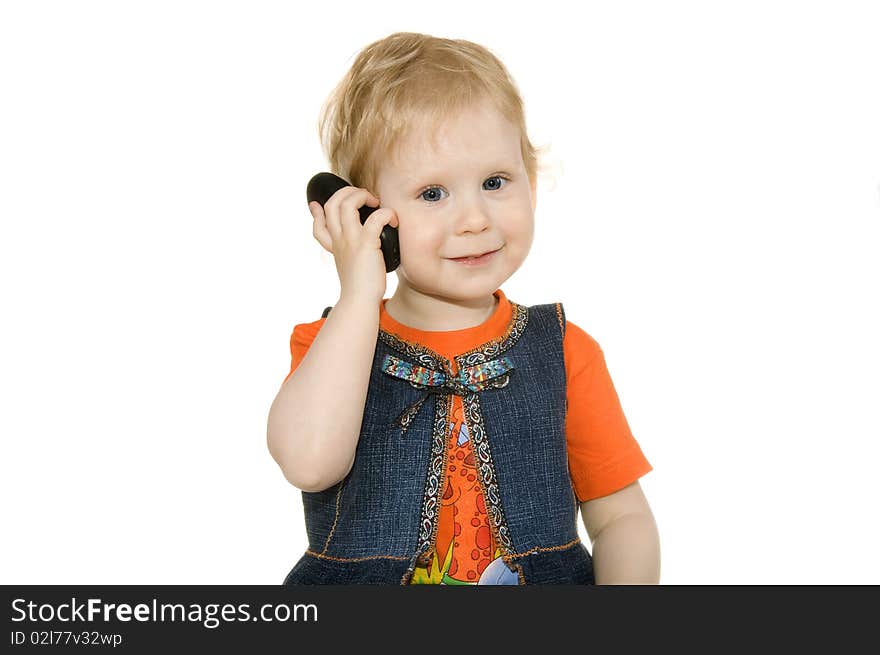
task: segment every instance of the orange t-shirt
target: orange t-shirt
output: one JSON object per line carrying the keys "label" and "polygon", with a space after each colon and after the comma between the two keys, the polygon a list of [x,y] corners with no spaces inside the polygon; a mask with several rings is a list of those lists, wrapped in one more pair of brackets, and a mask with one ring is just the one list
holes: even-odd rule
{"label": "orange t-shirt", "polygon": [[[565,424],[569,471],[578,501],[582,502],[610,494],[628,485],[652,469],[629,428],[599,345],[592,337],[567,319],[563,345],[568,405]],[[474,456],[463,415],[462,398],[453,395],[450,409],[446,485],[442,498],[436,546],[431,565],[416,568],[411,584],[476,584],[483,571],[501,552],[494,539],[476,473]],[[454,331],[423,331],[400,324],[387,313],[384,298],[380,304],[380,328],[405,340],[422,344],[447,358],[456,373],[458,367],[453,357],[503,335],[512,315],[512,307],[502,290],[498,289],[494,294],[498,301],[494,313],[481,325]],[[290,338],[291,366],[285,381],[293,374],[327,318],[296,325]]]}

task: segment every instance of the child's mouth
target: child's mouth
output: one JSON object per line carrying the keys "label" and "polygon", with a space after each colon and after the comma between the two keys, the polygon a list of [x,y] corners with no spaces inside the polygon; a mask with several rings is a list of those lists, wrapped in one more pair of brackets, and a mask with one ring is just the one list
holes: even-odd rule
{"label": "child's mouth", "polygon": [[500,249],[488,252],[476,257],[471,257],[453,258],[450,260],[469,266],[480,265],[488,262],[493,259],[496,253],[500,251]]}

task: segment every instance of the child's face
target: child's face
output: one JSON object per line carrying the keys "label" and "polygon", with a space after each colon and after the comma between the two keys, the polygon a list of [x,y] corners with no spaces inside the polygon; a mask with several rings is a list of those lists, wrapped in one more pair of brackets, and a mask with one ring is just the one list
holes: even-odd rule
{"label": "child's face", "polygon": [[[458,117],[437,134],[437,150],[433,149],[426,134],[417,132],[401,146],[398,160],[380,162],[375,189],[369,190],[381,198],[381,207],[392,207],[398,216],[401,263],[398,269],[399,284],[433,295],[462,300],[480,298],[491,294],[520,267],[531,247],[534,229],[535,189],[528,178],[521,155],[519,130],[487,103]],[[451,260],[458,257],[499,249],[486,264],[470,266]]]}

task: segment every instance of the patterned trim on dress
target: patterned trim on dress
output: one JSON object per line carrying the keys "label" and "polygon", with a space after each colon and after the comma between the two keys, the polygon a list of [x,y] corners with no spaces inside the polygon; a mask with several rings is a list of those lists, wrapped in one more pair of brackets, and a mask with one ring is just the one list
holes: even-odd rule
{"label": "patterned trim on dress", "polygon": [[[418,544],[414,558],[401,580],[401,584],[406,585],[418,561],[432,551],[438,528],[439,503],[446,467],[446,432],[448,428],[448,414],[451,403],[448,395],[436,395],[434,425],[432,433],[432,448],[422,504]],[[479,459],[478,474],[497,543],[502,546],[508,556],[513,555],[513,547],[500,499],[490,447],[485,433],[484,424],[477,393],[468,393],[462,397],[467,428],[474,441],[475,451]],[[529,307],[511,302],[512,311],[511,319],[503,335],[455,357],[459,373],[467,367],[480,364],[496,358],[515,344],[523,333],[528,323]],[[427,369],[442,369],[448,378],[455,378],[450,361],[424,345],[407,341],[380,328],[377,335],[386,345],[414,359]],[[512,564],[508,558],[503,558],[509,569],[518,572],[520,584],[525,583],[521,567]]]}
{"label": "patterned trim on dress", "polygon": [[430,395],[446,395],[453,394],[463,397],[470,392],[477,392],[489,389],[503,388],[509,383],[509,379],[515,368],[510,358],[505,357],[473,365],[459,370],[456,378],[449,378],[443,371],[429,369],[387,354],[380,366],[381,370],[388,375],[407,381],[412,386],[426,391],[417,400],[404,408],[391,423],[392,427],[400,426],[402,438]]}
{"label": "patterned trim on dress", "polygon": [[479,398],[476,394],[471,394],[463,399],[465,408],[464,417],[468,430],[469,437],[473,439],[473,450],[477,460],[477,470],[484,498],[488,512],[492,519],[491,524],[494,530],[497,543],[501,545],[506,553],[512,553],[513,547],[501,504],[496,476],[488,439],[486,438],[482,413]]}
{"label": "patterned trim on dress", "polygon": [[[463,399],[465,421],[467,425],[469,436],[474,440],[474,452],[478,462],[477,470],[488,512],[492,519],[491,524],[495,532],[496,541],[510,555],[514,550],[500,498],[495,470],[489,442],[487,438],[478,394],[470,394]],[[527,307],[513,303],[515,310],[505,333],[499,341],[490,342],[455,357],[460,370],[464,367],[478,364],[494,358],[513,346],[523,333],[528,322],[529,314]],[[505,559],[509,569],[516,570],[510,564],[509,560]],[[520,570],[520,580],[524,579]]]}

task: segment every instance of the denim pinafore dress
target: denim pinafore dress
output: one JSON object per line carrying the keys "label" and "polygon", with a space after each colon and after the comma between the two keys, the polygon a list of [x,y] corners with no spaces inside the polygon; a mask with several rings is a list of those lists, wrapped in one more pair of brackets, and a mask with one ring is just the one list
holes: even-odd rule
{"label": "denim pinafore dress", "polygon": [[500,578],[511,584],[594,584],[592,560],[576,529],[578,504],[568,468],[565,433],[566,379],[563,351],[565,317],[561,303],[526,306],[511,302],[511,317],[503,336],[455,357],[458,375],[454,375],[449,360],[421,344],[407,341],[379,329],[355,460],[348,475],[336,485],[319,492],[301,492],[309,546],[284,579],[283,585],[409,584],[416,565],[424,565],[434,548],[446,465],[450,394],[460,395],[490,524],[509,574]]}

